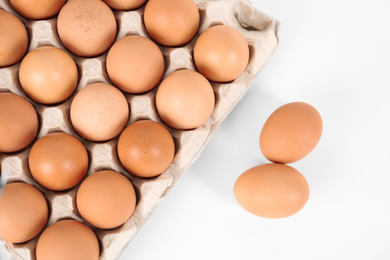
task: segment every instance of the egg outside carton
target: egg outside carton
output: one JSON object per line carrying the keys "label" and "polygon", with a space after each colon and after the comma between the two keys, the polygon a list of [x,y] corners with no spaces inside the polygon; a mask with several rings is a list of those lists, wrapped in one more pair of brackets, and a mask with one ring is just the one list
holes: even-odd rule
{"label": "egg outside carton", "polygon": [[[0,92],[10,91],[28,99],[34,106],[39,116],[40,126],[36,140],[51,132],[61,131],[78,137],[86,147],[90,158],[90,165],[87,176],[99,170],[110,169],[122,173],[132,181],[137,193],[137,205],[133,215],[126,223],[116,229],[104,230],[92,227],[98,238],[101,246],[100,260],[116,259],[140,230],[159,203],[164,199],[175,184],[197,158],[212,135],[233,108],[244,95],[278,45],[277,31],[279,24],[277,20],[254,8],[248,0],[221,0],[195,1],[200,12],[200,26],[197,34],[188,44],[177,48],[159,46],[164,56],[165,66],[164,78],[176,70],[183,69],[196,70],[192,57],[193,46],[200,34],[211,26],[221,24],[229,25],[240,31],[248,42],[250,49],[250,59],[246,70],[234,81],[222,84],[211,82],[216,98],[215,108],[210,118],[199,128],[186,131],[168,128],[175,140],[176,150],[174,160],[168,169],[158,177],[147,179],[136,177],[128,173],[119,162],[116,152],[117,137],[112,140],[101,143],[94,143],[79,137],[71,125],[69,111],[71,102],[77,92],[87,85],[96,82],[103,82],[112,84],[105,70],[105,61],[107,52],[96,58],[82,58],[71,54],[76,62],[79,73],[79,82],[75,93],[67,100],[59,105],[47,106],[36,103],[26,96],[19,83],[18,76],[19,62],[15,65],[0,69]],[[21,180],[35,186],[44,194],[48,202],[50,214],[46,227],[62,219],[71,218],[84,222],[77,210],[75,203],[76,192],[80,184],[68,191],[56,192],[46,190],[33,179],[28,168],[28,157],[32,144],[20,152],[9,154],[0,154],[0,185]],[[6,0],[0,0],[0,8],[13,13],[23,21],[27,28],[30,39],[28,52],[40,46],[51,45],[66,50],[59,39],[56,27],[56,17],[48,20],[35,21],[26,19],[17,14]],[[150,119],[163,124],[156,110],[154,102],[157,87],[147,93],[139,95],[125,94],[131,112],[128,124],[141,119]],[[127,35],[138,35],[150,38],[142,22],[144,6],[134,11],[114,11],[118,26],[117,36],[115,42]],[[23,244],[14,244],[1,241],[10,259],[34,260],[37,237]]]}

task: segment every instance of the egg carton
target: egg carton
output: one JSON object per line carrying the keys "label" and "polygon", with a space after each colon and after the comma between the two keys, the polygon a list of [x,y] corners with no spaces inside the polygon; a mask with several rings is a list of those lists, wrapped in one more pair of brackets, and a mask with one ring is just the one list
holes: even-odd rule
{"label": "egg carton", "polygon": [[[137,234],[154,210],[198,156],[214,132],[245,93],[278,45],[277,31],[278,21],[254,8],[251,3],[245,0],[220,0],[196,1],[200,14],[200,27],[195,37],[185,46],[175,48],[159,46],[164,56],[166,68],[163,78],[180,69],[196,70],[192,57],[193,47],[200,34],[211,26],[221,24],[229,25],[240,31],[248,42],[250,51],[249,63],[245,71],[234,81],[224,84],[211,82],[216,98],[215,108],[210,118],[201,126],[193,130],[179,130],[167,127],[174,138],[176,151],[174,159],[169,168],[158,177],[147,179],[137,177],[128,173],[120,163],[116,151],[118,137],[104,143],[95,143],[84,139],[78,135],[71,124],[69,112],[71,103],[76,93],[89,84],[99,82],[111,83],[105,68],[107,52],[98,57],[92,58],[78,57],[70,53],[77,65],[79,73],[79,82],[75,93],[63,103],[53,106],[42,105],[32,100],[23,92],[18,79],[18,73],[20,62],[12,66],[0,69],[0,92],[13,92],[29,100],[37,111],[40,124],[39,132],[36,140],[49,133],[61,131],[75,136],[83,142],[89,154],[90,160],[88,175],[100,170],[109,169],[122,173],[131,180],[136,190],[137,204],[133,215],[126,223],[114,229],[104,230],[91,227],[98,237],[101,247],[100,260],[117,259],[125,247]],[[28,158],[31,146],[17,153],[5,154],[0,153],[0,162],[1,168],[0,187],[10,182],[21,181],[36,186],[45,196],[49,206],[50,214],[46,227],[62,219],[71,218],[84,222],[77,210],[75,198],[79,185],[67,191],[56,192],[45,189],[33,179],[28,166]],[[26,19],[14,11],[8,1],[0,0],[0,8],[12,13],[21,19],[27,28],[30,40],[28,52],[38,47],[49,45],[66,50],[58,36],[56,26],[56,18],[35,21]],[[141,119],[149,119],[164,124],[156,111],[155,96],[158,86],[142,95],[125,94],[131,110],[129,124]],[[119,26],[115,42],[128,35],[139,35],[150,38],[143,24],[144,5],[140,9],[133,11],[113,11]],[[35,260],[35,248],[39,236],[27,242],[20,244],[7,243],[0,240],[3,248],[0,253],[1,259],[7,254],[10,259]]]}

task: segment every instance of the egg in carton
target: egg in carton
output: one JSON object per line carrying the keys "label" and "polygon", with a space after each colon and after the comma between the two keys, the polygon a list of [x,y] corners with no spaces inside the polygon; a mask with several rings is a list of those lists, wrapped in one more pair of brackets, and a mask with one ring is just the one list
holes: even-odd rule
{"label": "egg in carton", "polygon": [[[106,142],[97,143],[81,138],[73,128],[70,118],[70,105],[76,93],[91,83],[100,82],[112,84],[107,74],[105,67],[107,52],[95,58],[83,58],[71,54],[77,65],[79,74],[78,87],[71,97],[61,104],[50,106],[40,104],[30,99],[23,91],[18,78],[19,62],[11,67],[0,68],[0,92],[13,92],[29,100],[35,108],[38,114],[40,125],[36,140],[52,132],[64,132],[77,137],[83,142],[89,154],[90,162],[87,176],[101,170],[110,169],[124,174],[134,185],[137,196],[136,208],[131,218],[122,225],[114,229],[106,230],[91,227],[97,235],[101,248],[100,259],[116,259],[127,245],[136,235],[146,222],[149,216],[198,156],[214,132],[245,93],[276,48],[278,43],[277,33],[278,23],[275,19],[254,8],[248,0],[215,0],[205,1],[195,0],[200,14],[200,24],[198,32],[190,42],[181,47],[166,47],[159,45],[164,57],[165,65],[164,79],[173,72],[182,69],[196,70],[192,56],[195,43],[200,34],[212,26],[222,24],[230,26],[242,33],[249,46],[250,56],[248,65],[244,72],[233,81],[226,83],[211,82],[215,96],[215,108],[209,119],[201,126],[192,130],[178,130],[167,126],[174,139],[176,152],[172,163],[168,169],[157,177],[148,179],[137,177],[127,172],[120,162],[116,150],[119,136]],[[67,191],[51,191],[44,188],[36,182],[29,171],[28,159],[32,144],[20,152],[8,154],[0,153],[1,175],[1,186],[16,181],[21,181],[35,186],[46,196],[50,212],[46,227],[62,219],[72,218],[84,222],[77,210],[75,199],[79,185]],[[0,8],[17,16],[26,26],[30,38],[28,52],[42,46],[53,46],[66,50],[58,36],[56,27],[57,17],[46,20],[28,20],[16,13],[7,0],[0,0]],[[164,124],[158,114],[155,105],[157,86],[145,94],[124,94],[130,106],[130,116],[127,125],[142,119],[149,119]],[[118,30],[115,42],[129,35],[138,35],[150,38],[143,24],[144,6],[134,11],[113,11],[118,25]],[[4,248],[0,252],[0,256],[6,253],[12,259],[35,259],[35,249],[39,235],[26,243],[16,244],[1,242]]]}

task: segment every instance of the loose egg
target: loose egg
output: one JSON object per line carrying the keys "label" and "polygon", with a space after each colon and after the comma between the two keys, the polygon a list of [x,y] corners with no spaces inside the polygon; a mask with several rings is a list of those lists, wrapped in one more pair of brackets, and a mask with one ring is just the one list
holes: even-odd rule
{"label": "loose egg", "polygon": [[65,0],[10,0],[11,5],[13,6],[16,11],[25,17],[31,19],[47,19],[57,15],[60,10],[65,3]]}
{"label": "loose egg", "polygon": [[134,35],[125,37],[115,43],[110,49],[107,56],[106,65],[108,74],[114,85],[125,92],[132,93],[142,93],[151,90],[160,80],[164,72],[164,58],[158,46],[152,41],[144,37]]}
{"label": "loose egg", "polygon": [[220,82],[227,82],[235,79],[242,74],[246,68],[249,60],[249,47],[247,42],[241,33],[232,27],[224,25],[216,25],[208,29],[201,34],[195,43],[193,55],[195,64],[199,72],[211,81]]}
{"label": "loose egg", "polygon": [[300,160],[312,151],[319,141],[322,134],[322,120],[318,111],[312,106],[303,102],[292,102],[280,107],[272,113],[265,123],[260,135],[259,143],[262,152],[267,159],[273,162],[285,163],[285,164],[294,162]]}
{"label": "loose egg", "polygon": [[83,144],[76,138],[68,134],[59,132],[57,133],[51,133],[39,139],[32,147],[29,157],[29,168],[32,175],[36,181],[44,187],[48,189],[57,191],[70,189],[79,183],[83,178],[87,172],[89,160],[88,158],[88,154]]}
{"label": "loose egg", "polygon": [[33,186],[25,183],[12,183],[5,185],[0,196],[0,238],[7,242],[14,243],[22,243],[32,239],[40,233],[46,224],[48,217],[48,207],[45,198],[41,192]]}
{"label": "loose egg", "polygon": [[166,46],[178,46],[183,45],[191,40],[195,35],[198,29],[200,19],[199,12],[196,5],[193,0],[149,0],[145,7],[144,16],[144,24],[150,36],[159,43]]}
{"label": "loose egg", "polygon": [[112,8],[118,10],[125,10],[125,11],[129,10],[133,10],[138,8],[146,2],[146,0],[104,0],[104,2]]}
{"label": "loose egg", "polygon": [[290,216],[301,210],[307,202],[310,193],[308,183],[302,174],[292,167],[282,164],[264,164],[250,169],[243,173],[236,181],[234,185],[234,195],[239,205],[247,211],[255,215],[267,218],[282,218]]}
{"label": "loose egg", "polygon": [[127,123],[129,116],[129,106],[125,97],[122,92],[113,86],[105,83],[93,83],[84,88],[76,94],[71,104],[70,111],[71,122],[77,132],[86,139],[93,141],[106,141],[111,139],[118,135],[123,130]]}
{"label": "loose egg", "polygon": [[117,172],[109,170],[105,170],[94,173],[85,179],[80,186],[76,197],[77,207],[80,214],[88,223],[98,228],[105,229],[109,229],[117,227],[123,224],[130,218],[134,211],[136,203],[136,196],[134,188],[131,182],[123,175]]}
{"label": "loose egg", "polygon": [[33,106],[24,98],[12,93],[2,92],[4,93],[0,93],[0,152],[10,153],[12,152],[16,152],[25,148],[34,140],[38,132],[38,116]]}
{"label": "loose egg", "polygon": [[71,95],[76,89],[78,81],[78,73],[76,64],[70,55],[66,52],[58,48],[50,46],[45,46],[43,47],[39,47],[30,52],[23,58],[19,71],[19,77],[20,83],[23,89],[29,97],[40,103],[47,104],[54,104],[62,102],[71,96]]}
{"label": "loose egg", "polygon": [[198,127],[205,123],[212,113],[215,105],[215,98],[213,90],[210,84],[206,78],[197,72],[188,70],[180,70],[171,74],[163,80],[158,89],[156,95],[156,108],[163,121],[170,126],[179,129],[193,129]]}
{"label": "loose egg", "polygon": [[59,13],[57,23],[58,34],[62,42],[69,51],[79,56],[88,57],[98,56],[108,50],[116,38],[117,26],[115,17],[112,11],[103,1],[97,0],[78,0],[76,1],[68,1],[63,7]]}
{"label": "loose egg", "polygon": [[86,225],[78,221],[70,219],[64,219],[66,220],[61,220],[53,224],[43,231],[37,242],[36,251],[36,260],[42,260],[99,260],[99,242],[94,232]]}
{"label": "loose egg", "polygon": [[23,57],[27,50],[28,46],[28,36],[26,28],[22,22],[14,15],[4,10],[0,10],[0,67],[10,66],[18,62]]}
{"label": "loose egg", "polygon": [[133,123],[124,130],[120,136],[118,143],[118,156],[123,166],[131,173],[140,177],[153,177],[159,175],[169,167],[173,160],[175,152],[175,146],[174,141],[169,131],[162,125],[156,122],[149,120],[142,120]]}

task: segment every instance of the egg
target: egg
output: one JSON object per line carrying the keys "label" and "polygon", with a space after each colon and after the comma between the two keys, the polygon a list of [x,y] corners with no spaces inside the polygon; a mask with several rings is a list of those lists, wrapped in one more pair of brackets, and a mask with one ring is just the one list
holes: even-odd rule
{"label": "egg", "polygon": [[118,135],[123,130],[127,123],[129,116],[129,106],[125,97],[122,92],[113,86],[105,83],[93,83],[80,90],[75,96],[71,104],[70,111],[71,122],[77,132],[83,137],[89,140],[98,142],[110,140]]}
{"label": "egg", "polygon": [[14,15],[4,10],[0,10],[0,67],[10,66],[18,62],[25,54],[27,50],[29,42],[28,34],[26,28],[22,22]]}
{"label": "egg", "polygon": [[144,24],[150,36],[159,43],[166,46],[178,46],[183,45],[191,40],[195,35],[198,29],[200,19],[199,12],[195,3],[193,0],[149,0],[145,7],[144,16]]}
{"label": "egg", "polygon": [[86,225],[78,221],[71,219],[65,219],[56,222],[43,231],[37,242],[36,251],[36,260],[43,260],[99,260],[99,242],[94,232]]}
{"label": "egg", "polygon": [[77,138],[65,133],[55,132],[57,133],[51,133],[39,139],[32,147],[28,160],[30,172],[34,178],[39,184],[48,189],[58,191],[70,189],[79,183],[85,175],[88,169],[88,162],[89,164],[88,154],[84,146]]}
{"label": "egg", "polygon": [[179,70],[171,74],[162,81],[156,93],[156,107],[159,115],[166,124],[174,128],[187,130],[197,128],[207,121],[213,111],[215,103],[215,98],[213,90],[210,84],[206,78],[197,72],[189,70]]}
{"label": "egg", "polygon": [[75,1],[68,1],[59,12],[57,23],[58,34],[62,42],[68,50],[76,55],[84,57],[92,57],[100,55],[110,48],[115,39],[117,31],[117,26],[115,16],[109,7],[102,0],[79,0]]}
{"label": "egg", "polygon": [[261,132],[259,140],[261,150],[265,157],[270,161],[288,164],[299,160],[303,158],[313,150],[318,143],[322,134],[322,130],[323,126],[321,117],[318,111],[312,106],[303,102],[291,102],[280,107],[272,113],[265,123]]}
{"label": "egg", "polygon": [[62,102],[71,96],[77,87],[78,79],[78,73],[76,64],[70,55],[66,52],[58,48],[50,46],[43,46],[35,49],[28,53],[22,60],[19,71],[19,78],[21,86],[28,96],[38,102],[44,104],[54,104]]}
{"label": "egg", "polygon": [[131,173],[140,177],[153,177],[158,175],[165,171],[170,165],[172,163],[175,152],[175,143],[169,131],[162,125],[156,122],[149,120],[142,120],[133,123],[124,130],[120,136],[117,147],[119,159],[124,167]]}
{"label": "egg", "polygon": [[30,240],[38,235],[43,229],[46,224],[48,217],[48,207],[45,198],[41,192],[33,186],[23,183],[16,182],[5,185],[0,195],[0,236],[4,241],[12,243],[22,243]]}
{"label": "egg", "polygon": [[104,0],[104,2],[112,8],[118,10],[125,10],[125,11],[129,10],[133,10],[138,8],[146,2],[146,0]]}
{"label": "egg", "polygon": [[200,35],[195,44],[193,54],[194,61],[198,71],[211,81],[220,82],[228,82],[233,80],[242,74],[248,65],[249,57],[249,47],[247,41],[240,32],[232,27],[224,25],[217,25],[209,28]]}
{"label": "egg", "polygon": [[4,93],[0,93],[0,152],[9,153],[20,151],[32,143],[38,132],[38,116],[33,106],[24,98],[14,93],[2,92]]}
{"label": "egg", "polygon": [[133,35],[123,38],[115,43],[110,49],[107,56],[106,64],[107,72],[114,85],[125,92],[136,94],[146,92],[155,87],[160,80],[164,72],[164,58],[158,46],[152,41],[144,37]]}
{"label": "egg", "polygon": [[60,10],[65,3],[65,0],[10,0],[11,4],[16,11],[25,17],[31,19],[47,19],[57,15]]}
{"label": "egg", "polygon": [[132,184],[126,177],[119,173],[111,170],[103,170],[95,173],[87,177],[80,186],[76,196],[77,207],[79,212],[83,219],[93,226],[102,229],[111,229],[119,226],[126,222],[130,218],[134,211],[136,203],[136,195]]}
{"label": "egg", "polygon": [[302,209],[308,200],[310,191],[307,181],[301,173],[295,169],[287,165],[270,163],[257,166],[245,171],[235,182],[233,191],[236,200],[243,209],[255,215],[266,218],[282,218],[290,216],[296,213]]}

